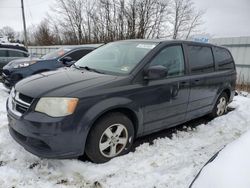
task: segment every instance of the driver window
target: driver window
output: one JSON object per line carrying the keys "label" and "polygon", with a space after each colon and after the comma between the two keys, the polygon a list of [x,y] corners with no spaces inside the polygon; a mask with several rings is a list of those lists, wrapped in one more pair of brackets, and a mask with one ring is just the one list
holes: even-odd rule
{"label": "driver window", "polygon": [[184,75],[184,60],[182,47],[178,45],[179,46],[172,46],[164,48],[161,52],[157,54],[151,62],[150,65],[151,66],[161,65],[167,68],[168,72],[168,76],[166,77],[172,77]]}
{"label": "driver window", "polygon": [[65,55],[65,58],[67,56],[71,57],[74,61],[77,61],[87,54],[91,52],[93,50],[89,50],[86,49],[82,50],[77,50]]}

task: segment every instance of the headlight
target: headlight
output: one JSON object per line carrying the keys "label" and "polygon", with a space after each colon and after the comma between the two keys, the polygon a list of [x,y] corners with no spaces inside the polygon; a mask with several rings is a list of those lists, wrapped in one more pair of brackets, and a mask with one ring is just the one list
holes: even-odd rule
{"label": "headlight", "polygon": [[29,66],[36,63],[36,61],[31,61],[29,62],[24,62],[20,64],[14,65],[14,68],[21,68]]}
{"label": "headlight", "polygon": [[44,113],[50,116],[55,117],[60,117],[69,115],[73,113],[74,113],[76,107],[78,102],[78,98],[69,98],[59,97],[61,98],[53,97],[44,97],[39,100],[35,108],[35,111]]}

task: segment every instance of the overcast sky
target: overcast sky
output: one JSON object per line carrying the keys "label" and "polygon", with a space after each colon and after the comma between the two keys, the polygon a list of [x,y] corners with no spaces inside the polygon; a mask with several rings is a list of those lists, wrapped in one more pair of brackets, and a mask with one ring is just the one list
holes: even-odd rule
{"label": "overcast sky", "polygon": [[[204,24],[202,27],[205,32],[210,34],[214,37],[223,37],[246,36],[250,36],[250,0],[193,0],[197,8],[205,10],[206,12],[203,18]],[[21,8],[20,4],[21,0],[0,0],[0,28],[7,25],[12,27],[16,30],[21,31],[23,26],[22,25]],[[27,23],[27,27],[37,24],[46,16],[46,14],[50,9],[51,4],[53,4],[55,0],[24,0],[25,7],[25,11]]]}

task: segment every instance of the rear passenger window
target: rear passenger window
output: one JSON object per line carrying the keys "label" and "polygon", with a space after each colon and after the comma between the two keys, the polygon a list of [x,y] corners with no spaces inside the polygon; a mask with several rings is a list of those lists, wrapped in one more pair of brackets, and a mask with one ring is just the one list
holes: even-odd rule
{"label": "rear passenger window", "polygon": [[225,49],[217,47],[214,47],[214,51],[215,61],[218,65],[218,69],[220,70],[233,69],[234,67],[233,60],[229,52]]}
{"label": "rear passenger window", "polygon": [[22,52],[9,50],[9,57],[27,57],[27,55],[26,54]]}
{"label": "rear passenger window", "polygon": [[214,66],[214,62],[211,48],[209,47],[199,46],[189,45],[188,47],[189,59],[189,63],[191,70],[192,73],[198,73],[209,72],[213,72],[215,68]]}
{"label": "rear passenger window", "polygon": [[183,51],[181,46],[169,46],[171,47],[167,47],[164,49],[154,58],[150,64],[150,66],[161,65],[166,67],[168,71],[168,76],[166,77],[180,76],[184,74],[184,72],[185,68],[184,63]]}

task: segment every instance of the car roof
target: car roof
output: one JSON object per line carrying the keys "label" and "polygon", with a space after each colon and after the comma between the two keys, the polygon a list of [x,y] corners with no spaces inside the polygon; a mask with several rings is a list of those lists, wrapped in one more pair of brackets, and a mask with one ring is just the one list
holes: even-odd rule
{"label": "car roof", "polygon": [[29,52],[23,50],[12,48],[0,47],[0,50],[5,50],[16,51],[24,53],[29,54]]}
{"label": "car roof", "polygon": [[81,48],[82,49],[86,48],[90,49],[88,48],[94,49],[99,47],[103,45],[104,44],[87,44],[83,45],[68,45],[62,46],[62,48],[67,49],[71,49],[71,50],[73,49],[77,49]]}
{"label": "car roof", "polygon": [[216,45],[209,43],[195,42],[197,41],[183,40],[167,39],[127,39],[129,40],[125,40],[115,41],[118,42],[124,42],[128,41],[135,42],[145,42],[162,43],[180,43],[191,44],[196,45],[207,46],[211,46],[223,48],[227,49],[225,47]]}
{"label": "car roof", "polygon": [[20,50],[25,52],[29,52],[28,51],[24,46],[15,45],[7,44],[0,43],[0,48],[13,49]]}

